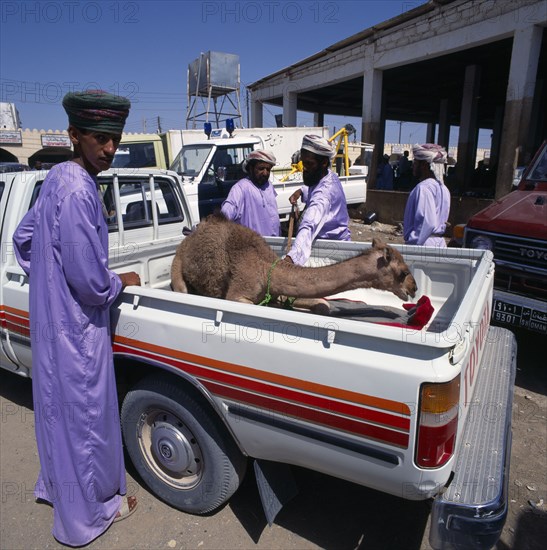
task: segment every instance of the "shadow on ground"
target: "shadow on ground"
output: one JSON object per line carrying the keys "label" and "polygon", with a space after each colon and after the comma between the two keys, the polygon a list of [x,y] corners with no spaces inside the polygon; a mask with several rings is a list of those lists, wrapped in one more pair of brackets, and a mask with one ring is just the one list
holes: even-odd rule
{"label": "shadow on ground", "polygon": [[[322,548],[352,549],[373,548],[380,550],[397,549],[418,550],[421,546],[430,510],[429,501],[419,502],[408,501],[315,472],[295,467],[293,473],[300,492],[280,512],[275,520],[276,524]],[[262,532],[268,527],[262,508],[253,472],[249,469],[244,483],[229,504],[233,512],[255,543],[259,542]]]}

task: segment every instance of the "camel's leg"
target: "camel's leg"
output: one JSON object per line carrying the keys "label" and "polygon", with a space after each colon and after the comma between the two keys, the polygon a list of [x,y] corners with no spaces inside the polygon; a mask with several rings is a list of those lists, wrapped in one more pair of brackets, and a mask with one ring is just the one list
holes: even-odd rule
{"label": "camel's leg", "polygon": [[236,291],[233,289],[229,289],[226,294],[225,299],[227,300],[250,304],[254,304],[254,301],[244,296],[242,296],[240,291]]}
{"label": "camel's leg", "polygon": [[173,291],[183,293],[188,293],[188,289],[182,277],[175,279],[173,278],[171,282],[171,287]]}
{"label": "camel's leg", "polygon": [[183,278],[182,269],[182,253],[178,250],[174,257],[171,269],[171,287],[173,291],[178,292],[184,293],[188,293],[188,289],[186,284]]}
{"label": "camel's leg", "polygon": [[[330,315],[330,306],[327,300],[320,298],[297,298],[292,304],[292,308],[299,310],[306,310],[312,313],[320,315]],[[280,297],[281,303],[283,303],[286,297]]]}

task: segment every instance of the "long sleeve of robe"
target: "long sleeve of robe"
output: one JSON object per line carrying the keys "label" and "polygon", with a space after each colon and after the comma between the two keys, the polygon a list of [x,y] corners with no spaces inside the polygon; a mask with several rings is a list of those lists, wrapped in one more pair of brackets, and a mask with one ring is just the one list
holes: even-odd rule
{"label": "long sleeve of robe", "polygon": [[296,237],[288,254],[296,265],[305,265],[311,254],[312,243],[316,239],[351,240],[351,235],[349,229],[349,218],[344,190],[338,176],[330,169],[327,174],[313,187],[303,190],[302,198],[306,205],[304,212],[300,219]]}
{"label": "long sleeve of robe", "polygon": [[432,234],[442,235],[445,231],[450,207],[450,194],[448,188],[433,178],[428,178],[418,184],[409,195],[405,208],[403,225],[405,244],[446,247],[446,242],[442,236],[436,236]]}
{"label": "long sleeve of robe", "polygon": [[121,279],[108,268],[108,232],[94,179],[76,163],[68,162],[55,166],[45,179],[37,202],[22,220],[14,235],[15,252],[21,266],[29,276],[29,284],[33,396],[37,445],[41,469],[35,491],[36,496],[52,503],[54,510],[53,536],[62,543],[73,546],[85,545],[104,532],[112,522],[120,506],[122,494],[126,492],[125,473],[111,343],[109,307],[122,290]]}

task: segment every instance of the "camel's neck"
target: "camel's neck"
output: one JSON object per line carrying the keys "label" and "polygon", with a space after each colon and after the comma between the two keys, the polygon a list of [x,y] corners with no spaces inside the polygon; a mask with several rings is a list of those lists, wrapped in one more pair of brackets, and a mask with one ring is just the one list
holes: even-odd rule
{"label": "camel's neck", "polygon": [[272,273],[270,289],[271,293],[276,295],[295,296],[302,298],[312,298],[320,296],[328,296],[340,292],[357,288],[369,288],[379,281],[377,265],[378,255],[372,250],[366,253],[333,265],[314,268],[305,268],[279,261]]}

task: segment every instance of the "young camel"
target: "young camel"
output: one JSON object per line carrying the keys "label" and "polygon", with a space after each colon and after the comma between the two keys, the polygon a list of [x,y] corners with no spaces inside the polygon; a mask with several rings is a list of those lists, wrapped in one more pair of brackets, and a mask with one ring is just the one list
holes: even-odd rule
{"label": "young camel", "polygon": [[196,230],[180,243],[173,261],[171,271],[171,284],[174,291],[219,298],[248,303],[259,304],[266,296],[268,289],[274,300],[282,296],[297,297],[296,306],[313,309],[317,313],[325,313],[325,302],[299,299],[320,298],[355,288],[373,288],[390,291],[403,300],[414,297],[417,289],[416,282],[400,253],[391,247],[375,239],[371,248],[357,256],[329,266],[315,268],[298,266],[280,260],[272,267],[278,258],[262,237],[248,228],[220,217],[211,216],[199,224]]}

